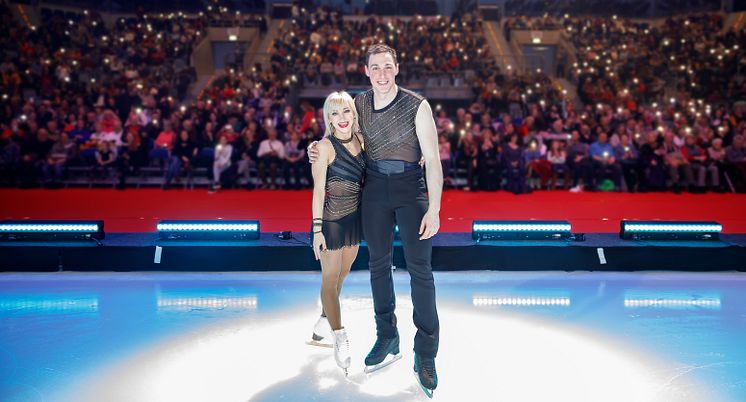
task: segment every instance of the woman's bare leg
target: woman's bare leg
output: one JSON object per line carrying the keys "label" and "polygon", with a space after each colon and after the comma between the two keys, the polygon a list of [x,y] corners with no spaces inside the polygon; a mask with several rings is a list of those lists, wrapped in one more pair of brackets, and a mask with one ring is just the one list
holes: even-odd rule
{"label": "woman's bare leg", "polygon": [[341,290],[344,280],[351,270],[351,266],[354,262],[358,253],[359,246],[357,244],[356,246],[343,248],[342,251],[341,271],[339,277],[337,288],[338,294],[341,294]]}
{"label": "woman's bare leg", "polygon": [[322,275],[321,298],[323,310],[332,329],[337,330],[342,328],[338,289],[341,284],[339,280],[342,269],[342,260],[343,250],[335,250],[331,251],[321,251],[321,258]]}

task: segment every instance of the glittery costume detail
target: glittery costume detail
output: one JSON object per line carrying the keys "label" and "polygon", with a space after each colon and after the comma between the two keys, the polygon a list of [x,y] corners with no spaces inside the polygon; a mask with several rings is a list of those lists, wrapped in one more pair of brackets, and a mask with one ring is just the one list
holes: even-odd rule
{"label": "glittery costume detail", "polygon": [[328,249],[332,250],[359,244],[362,239],[362,233],[360,207],[363,180],[366,165],[364,150],[357,155],[352,155],[336,137],[328,136],[335,151],[336,157],[327,168],[326,189],[324,204],[322,229]]}
{"label": "glittery costume detail", "polygon": [[355,105],[357,110],[366,147],[367,157],[374,161],[389,160],[398,160],[413,163],[418,163],[421,157],[421,152],[416,133],[415,121],[418,109],[424,98],[409,90],[399,87],[395,99],[387,106],[378,110],[374,110],[373,93],[372,89],[358,95],[355,99]]}

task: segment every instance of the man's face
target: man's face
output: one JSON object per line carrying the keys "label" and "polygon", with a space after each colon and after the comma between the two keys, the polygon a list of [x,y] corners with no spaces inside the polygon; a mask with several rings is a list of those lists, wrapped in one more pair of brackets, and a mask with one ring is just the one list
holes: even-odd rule
{"label": "man's face", "polygon": [[370,56],[368,64],[365,68],[365,73],[369,78],[372,86],[375,91],[381,94],[387,94],[394,88],[395,82],[395,78],[399,71],[398,64],[395,63],[392,55],[388,53],[379,53]]}

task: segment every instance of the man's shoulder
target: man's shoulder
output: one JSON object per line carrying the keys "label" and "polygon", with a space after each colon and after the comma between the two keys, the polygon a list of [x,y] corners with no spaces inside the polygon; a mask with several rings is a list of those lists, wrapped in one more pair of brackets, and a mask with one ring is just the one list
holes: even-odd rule
{"label": "man's shoulder", "polygon": [[417,102],[420,102],[426,99],[424,96],[414,91],[408,89],[406,88],[401,87],[397,88],[402,92],[402,95],[410,98]]}
{"label": "man's shoulder", "polygon": [[373,92],[372,88],[357,94],[354,98],[354,100],[356,104],[361,101],[372,96]]}

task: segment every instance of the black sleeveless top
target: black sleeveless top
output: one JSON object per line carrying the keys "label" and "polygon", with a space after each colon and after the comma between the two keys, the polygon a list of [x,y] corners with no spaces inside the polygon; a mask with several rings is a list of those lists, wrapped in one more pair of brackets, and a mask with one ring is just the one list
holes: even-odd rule
{"label": "black sleeveless top", "polygon": [[395,98],[385,108],[374,110],[373,90],[371,89],[362,93],[355,97],[355,104],[358,114],[368,157],[373,161],[392,160],[403,161],[411,163],[419,163],[421,156],[421,152],[416,132],[415,121],[418,109],[424,98],[416,93],[406,89],[399,87]]}
{"label": "black sleeveless top", "polygon": [[327,168],[326,183],[326,195],[324,203],[323,220],[334,221],[345,217],[359,210],[362,191],[362,186],[366,164],[364,150],[353,156],[335,136],[329,135],[328,137],[336,153],[335,158]]}

